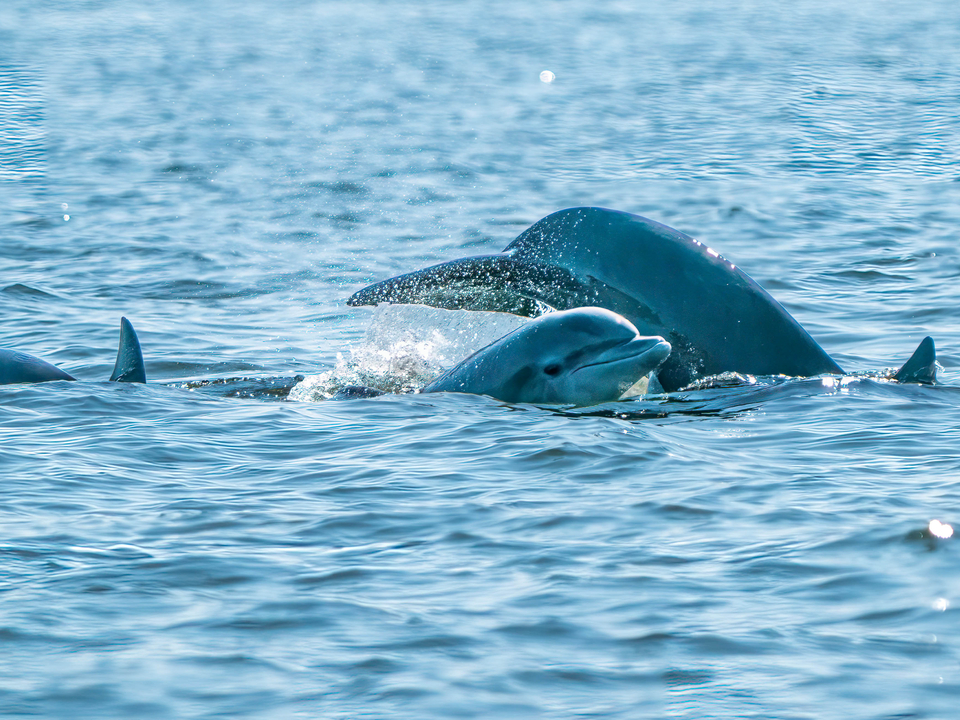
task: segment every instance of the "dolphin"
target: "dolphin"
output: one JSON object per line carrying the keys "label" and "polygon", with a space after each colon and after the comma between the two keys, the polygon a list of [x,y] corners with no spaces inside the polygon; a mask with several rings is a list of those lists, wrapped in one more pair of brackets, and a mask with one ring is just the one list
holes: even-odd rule
{"label": "dolphin", "polygon": [[556,404],[588,406],[617,400],[642,377],[657,369],[670,354],[671,346],[661,337],[643,337],[631,323],[614,312],[598,307],[582,307],[544,315],[516,329],[470,356],[423,388],[421,392],[455,392],[486,395],[508,403]]}
{"label": "dolphin", "polygon": [[603,208],[580,207],[558,211],[536,222],[499,254],[459,259],[375,283],[353,294],[347,302],[353,306],[383,303],[416,303],[451,309],[494,310],[535,317],[545,311],[596,305],[614,311],[632,323],[641,335],[665,337],[674,350],[656,374],[665,391],[677,390],[697,379],[730,371],[754,375],[812,376],[822,374],[844,374],[842,369],[780,304],[744,272],[715,251],[682,232],[641,216]]}
{"label": "dolphin", "polygon": [[[22,383],[37,383],[60,380],[72,381],[77,379],[53,365],[37,357],[9,349],[0,349],[0,385]],[[144,363],[138,337],[131,323],[124,316],[121,320],[121,328],[117,359],[110,380],[120,382],[146,383],[146,377]]]}
{"label": "dolphin", "polygon": [[[641,337],[632,323],[614,312],[598,307],[582,307],[546,314],[526,323],[477,351],[420,389],[420,393],[449,392],[486,395],[505,402],[586,407],[620,399],[640,381],[657,369],[670,354],[671,346],[661,337]],[[357,385],[340,387],[330,400],[344,400],[376,397],[387,393],[383,390]]]}

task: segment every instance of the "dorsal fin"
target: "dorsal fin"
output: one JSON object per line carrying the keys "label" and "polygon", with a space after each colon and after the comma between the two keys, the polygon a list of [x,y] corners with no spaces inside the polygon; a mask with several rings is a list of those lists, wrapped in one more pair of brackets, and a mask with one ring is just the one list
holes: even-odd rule
{"label": "dorsal fin", "polygon": [[928,336],[923,339],[911,357],[897,372],[894,379],[902,383],[936,384],[937,365],[935,345],[933,339]]}
{"label": "dorsal fin", "polygon": [[136,333],[132,325],[126,318],[122,316],[120,338],[117,359],[113,373],[110,378],[111,381],[141,383],[146,383],[146,376],[143,358],[139,341]]}

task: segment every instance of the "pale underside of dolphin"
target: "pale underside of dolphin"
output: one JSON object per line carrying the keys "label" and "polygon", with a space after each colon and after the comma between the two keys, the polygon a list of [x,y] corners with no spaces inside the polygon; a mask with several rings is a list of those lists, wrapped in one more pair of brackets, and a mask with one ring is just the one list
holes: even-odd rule
{"label": "pale underside of dolphin", "polygon": [[[622,315],[635,325],[640,335],[663,336],[674,350],[657,373],[664,390],[676,390],[698,378],[728,372],[756,375],[812,376],[822,374],[844,374],[841,368],[773,297],[736,266],[698,241],[663,224],[633,214],[601,208],[583,207],[558,211],[535,223],[499,254],[455,260],[376,283],[353,294],[347,304],[416,303],[450,309],[493,310],[534,317],[548,308],[560,310],[584,306],[600,306]],[[932,382],[936,361],[932,341],[915,363],[921,370],[897,376],[901,381]]]}
{"label": "pale underside of dolphin", "polygon": [[[37,357],[9,349],[0,349],[0,385],[23,383],[37,383],[61,380],[73,381],[77,379],[68,373]],[[146,376],[144,363],[138,337],[131,323],[125,317],[121,319],[121,330],[117,358],[110,380],[120,382],[146,383]]]}

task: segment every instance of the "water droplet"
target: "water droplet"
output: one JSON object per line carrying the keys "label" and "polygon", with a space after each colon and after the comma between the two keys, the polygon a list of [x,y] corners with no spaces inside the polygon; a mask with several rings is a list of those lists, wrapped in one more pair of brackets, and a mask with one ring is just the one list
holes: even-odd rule
{"label": "water droplet", "polygon": [[539,77],[542,83],[551,83],[555,80],[556,76],[553,72],[548,70],[545,70],[540,73]]}

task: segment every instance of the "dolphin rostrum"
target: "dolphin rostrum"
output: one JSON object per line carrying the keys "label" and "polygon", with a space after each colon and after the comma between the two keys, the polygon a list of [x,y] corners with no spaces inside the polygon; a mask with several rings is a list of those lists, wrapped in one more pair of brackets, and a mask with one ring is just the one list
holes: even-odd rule
{"label": "dolphin rostrum", "polygon": [[581,307],[542,316],[518,328],[476,352],[424,387],[421,392],[456,392],[486,395],[509,403],[562,404],[589,406],[617,400],[642,377],[657,369],[670,354],[671,346],[661,337],[642,337],[628,320],[611,311],[596,307]]}

